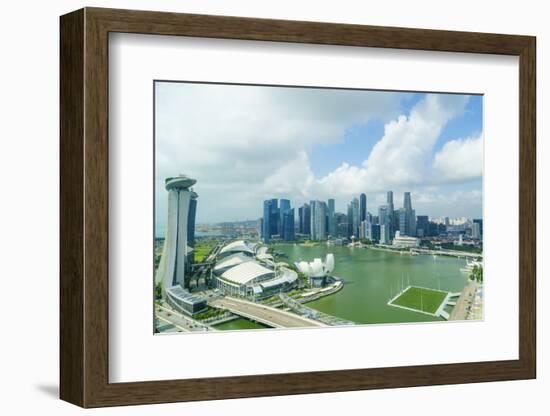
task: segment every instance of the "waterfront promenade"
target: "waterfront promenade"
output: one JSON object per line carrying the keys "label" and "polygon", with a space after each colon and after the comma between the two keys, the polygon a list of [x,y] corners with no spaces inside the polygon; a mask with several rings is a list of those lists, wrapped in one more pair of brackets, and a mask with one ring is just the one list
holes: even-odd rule
{"label": "waterfront promenade", "polygon": [[452,311],[449,320],[466,320],[467,318],[470,307],[474,299],[475,294],[480,284],[471,280],[466,287],[465,287],[457,301],[455,306]]}
{"label": "waterfront promenade", "polygon": [[315,327],[322,327],[329,326],[324,323],[295,314],[268,306],[230,297],[225,297],[213,300],[209,302],[210,306],[225,309],[235,314],[271,327],[278,328],[292,328]]}

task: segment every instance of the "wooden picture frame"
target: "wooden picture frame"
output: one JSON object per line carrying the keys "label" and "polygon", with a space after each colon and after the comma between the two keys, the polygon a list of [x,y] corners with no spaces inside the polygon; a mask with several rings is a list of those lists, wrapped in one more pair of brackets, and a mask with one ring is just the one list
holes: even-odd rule
{"label": "wooden picture frame", "polygon": [[[524,36],[323,23],[93,8],[86,8],[62,16],[60,22],[61,110],[60,131],[61,140],[60,169],[60,395],[62,399],[83,407],[92,407],[344,391],[536,378],[536,100],[536,41],[534,37]],[[110,383],[108,377],[108,174],[108,35],[113,32],[354,46],[509,55],[519,56],[520,183],[519,322],[519,359],[515,360],[348,370],[124,383]]]}

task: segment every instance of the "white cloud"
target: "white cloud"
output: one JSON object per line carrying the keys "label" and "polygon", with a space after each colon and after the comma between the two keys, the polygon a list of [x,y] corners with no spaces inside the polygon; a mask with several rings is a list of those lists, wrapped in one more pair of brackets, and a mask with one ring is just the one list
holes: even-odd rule
{"label": "white cloud", "polygon": [[482,173],[483,159],[483,144],[481,134],[480,136],[469,138],[452,140],[446,143],[440,151],[435,155],[433,163],[434,174],[443,182],[456,182],[474,179],[480,177]]}
{"label": "white cloud", "polygon": [[293,196],[306,200],[313,197],[311,191],[315,184],[315,178],[309,163],[308,157],[305,151],[299,151],[296,158],[281,166],[272,174],[266,177],[262,185],[263,194],[266,199],[274,195]]}
{"label": "white cloud", "polygon": [[[166,207],[166,194],[163,187],[164,177],[184,173],[199,180],[195,189],[199,194],[198,221],[216,221],[243,218],[256,218],[260,213],[262,200],[269,197],[287,197],[296,206],[310,199],[337,198],[337,206],[360,192],[376,193],[392,189],[397,193],[402,190],[435,191],[440,183],[479,176],[481,166],[481,138],[457,140],[447,143],[434,158],[433,150],[442,130],[450,120],[463,112],[469,97],[459,95],[429,94],[415,105],[408,116],[399,114],[399,105],[405,94],[375,92],[263,87],[161,83],[156,85],[156,196],[157,222],[162,229]],[[316,178],[311,168],[307,152],[311,146],[341,142],[349,126],[365,124],[373,118],[386,122],[383,136],[375,145],[362,164],[355,166],[345,162],[324,177]]]}
{"label": "white cloud", "polygon": [[[166,209],[166,196],[163,186],[164,177],[184,173],[199,180],[195,188],[200,195],[198,220],[220,219],[226,215],[233,219],[239,215],[252,217],[255,211],[245,204],[255,196],[259,199],[276,191],[293,195],[306,193],[313,181],[305,149],[320,143],[336,143],[343,140],[346,129],[355,124],[364,124],[373,118],[387,120],[397,116],[401,97],[394,93],[313,89],[308,89],[176,83],[156,83],[155,107],[156,169],[156,202],[158,222],[163,223]],[[240,197],[227,196],[227,189],[235,190]]]}
{"label": "white cloud", "polygon": [[[376,144],[367,159],[359,167],[345,163],[326,176],[310,182],[310,186],[315,188],[316,193],[322,195],[342,196],[360,193],[366,191],[375,192],[411,186],[425,186],[432,183],[441,183],[440,179],[431,168],[434,146],[443,128],[449,120],[462,112],[467,102],[467,97],[458,95],[439,95],[428,95],[413,108],[409,116],[402,115],[386,124],[383,137]],[[286,175],[277,174],[277,176],[270,179],[269,183],[276,189],[283,183],[292,180]],[[465,148],[464,152],[466,156],[469,149]]]}

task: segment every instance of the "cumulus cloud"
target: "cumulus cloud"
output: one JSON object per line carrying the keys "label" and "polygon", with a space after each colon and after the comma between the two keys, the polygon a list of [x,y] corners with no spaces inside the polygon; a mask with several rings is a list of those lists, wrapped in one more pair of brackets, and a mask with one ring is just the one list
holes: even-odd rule
{"label": "cumulus cloud", "polygon": [[[401,115],[385,125],[383,137],[379,140],[361,166],[351,165],[345,162],[331,173],[310,183],[320,194],[337,196],[354,194],[367,191],[373,192],[418,185],[423,186],[441,181],[432,168],[433,148],[443,128],[449,120],[463,112],[468,98],[462,95],[451,95],[431,94],[419,102],[411,111],[409,116]],[[291,180],[280,173],[277,177],[281,182]],[[279,185],[274,179],[270,181],[275,188]],[[464,147],[463,152],[466,157],[470,149]],[[456,172],[456,178],[461,176],[460,172]],[[478,163],[477,157],[472,163]]]}
{"label": "cumulus cloud", "polygon": [[[482,136],[449,141],[434,157],[434,148],[443,129],[450,120],[463,113],[469,97],[463,95],[427,94],[411,109],[408,115],[402,114],[401,102],[411,95],[401,93],[264,87],[175,83],[157,83],[155,107],[156,169],[156,193],[157,223],[162,229],[166,208],[166,194],[163,187],[164,177],[184,173],[197,179],[196,190],[199,194],[198,222],[258,218],[261,210],[261,200],[270,197],[287,197],[296,205],[311,199],[337,198],[337,204],[361,192],[375,193],[392,189],[396,191],[418,189],[428,195],[443,183],[471,179],[481,176]],[[361,164],[354,165],[344,161],[339,167],[322,177],[315,177],[307,151],[317,145],[343,143],[348,128],[363,125],[374,119],[385,122],[384,133]]]}
{"label": "cumulus cloud", "polygon": [[439,152],[435,155],[433,163],[434,174],[441,182],[457,182],[474,179],[480,177],[482,173],[483,159],[483,144],[481,135],[464,139],[457,139],[447,142]]}
{"label": "cumulus cloud", "polygon": [[[306,89],[160,82],[155,85],[156,195],[157,223],[163,223],[166,209],[166,198],[163,183],[165,177],[184,173],[199,180],[195,189],[201,194],[198,221],[221,220],[224,214],[253,218],[257,215],[257,206],[246,205],[247,196],[259,198],[276,191],[291,196],[297,193],[304,194],[298,184],[307,188],[314,183],[305,151],[315,145],[341,142],[348,127],[358,124],[364,124],[373,119],[388,120],[398,115],[401,97],[394,93],[323,89]],[[235,189],[240,199],[227,196],[228,189]],[[220,195],[224,195],[224,210],[220,208]],[[212,206],[217,206],[217,212],[212,210]],[[297,171],[303,167],[306,171]],[[291,181],[286,179],[291,174]]]}

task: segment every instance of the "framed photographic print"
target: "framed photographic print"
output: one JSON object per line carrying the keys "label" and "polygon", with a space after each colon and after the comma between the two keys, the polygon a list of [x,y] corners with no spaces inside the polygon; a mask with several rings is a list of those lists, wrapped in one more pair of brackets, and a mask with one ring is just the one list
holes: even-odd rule
{"label": "framed photographic print", "polygon": [[535,37],[90,8],[61,16],[61,399],[86,407],[311,393],[535,378],[536,373],[535,292],[535,159]]}

